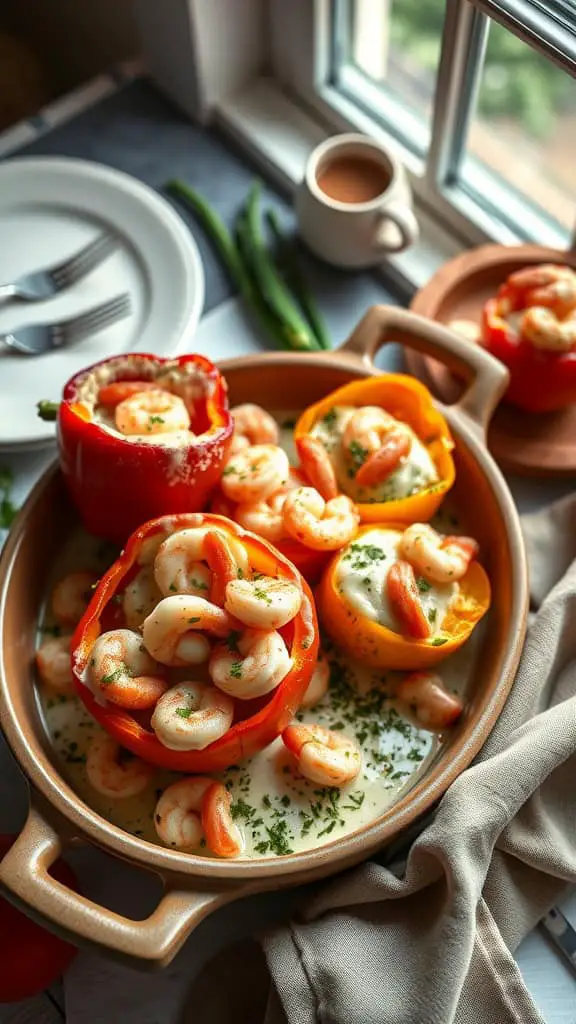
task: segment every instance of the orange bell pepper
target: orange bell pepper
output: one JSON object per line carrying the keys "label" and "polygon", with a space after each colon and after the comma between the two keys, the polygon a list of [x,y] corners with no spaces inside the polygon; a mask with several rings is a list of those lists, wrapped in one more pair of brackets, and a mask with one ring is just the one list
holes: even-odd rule
{"label": "orange bell pepper", "polygon": [[[347,555],[348,548],[344,548],[334,556],[324,573],[316,592],[317,606],[322,625],[336,644],[357,660],[375,668],[397,670],[414,670],[427,668],[440,662],[452,654],[467,640],[476,624],[486,612],[490,604],[490,584],[486,572],[476,560],[471,563],[465,575],[459,582],[460,591],[442,623],[440,632],[428,639],[414,639],[400,634],[362,615],[339,590],[336,581],[336,572],[341,559]],[[386,523],[378,525],[385,530],[405,530],[406,523]],[[371,525],[361,528],[352,544],[361,543],[363,534],[376,529]]]}
{"label": "orange bell pepper", "polygon": [[297,422],[295,432],[295,440],[306,434],[336,406],[379,406],[395,418],[409,425],[427,449],[436,467],[439,480],[410,497],[370,503],[356,503],[362,522],[381,523],[400,521],[406,524],[414,522],[427,522],[434,514],[455,481],[455,468],[451,453],[454,443],[445,419],[434,405],[429,390],[421,383],[409,375],[391,373],[355,381],[332,392],[322,400],[306,409]]}
{"label": "orange bell pepper", "polygon": [[[310,590],[293,565],[264,540],[245,531],[238,525],[221,516],[202,513],[191,513],[163,517],[149,521],[133,533],[119,557],[101,579],[89,605],[75,632],[72,642],[74,679],[77,691],[88,711],[119,744],[146,762],[175,771],[190,773],[217,772],[253,755],[271,743],[288,725],[298,709],[316,666],[319,640],[315,608]],[[245,548],[254,571],[299,584],[304,592],[302,606],[295,618],[281,629],[292,660],[292,668],[274,691],[263,698],[240,702],[233,724],[225,735],[202,750],[177,751],[164,746],[153,731],[132,712],[111,703],[96,700],[84,679],[92,647],[102,632],[125,625],[121,617],[121,606],[114,600],[139,568],[138,557],[145,543],[156,535],[199,526],[211,526],[238,539]]]}

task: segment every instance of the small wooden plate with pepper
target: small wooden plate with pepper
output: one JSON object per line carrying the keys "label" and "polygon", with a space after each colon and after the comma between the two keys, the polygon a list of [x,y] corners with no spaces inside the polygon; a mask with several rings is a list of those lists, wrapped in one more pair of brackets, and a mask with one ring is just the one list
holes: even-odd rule
{"label": "small wooden plate with pepper", "polygon": [[[482,343],[474,339],[471,325],[480,324],[484,307],[510,275],[521,269],[542,264],[562,264],[576,269],[576,252],[563,252],[535,245],[513,246],[487,245],[465,253],[446,264],[415,296],[411,304],[412,311],[454,328],[464,337],[470,324],[469,344]],[[503,399],[496,411],[488,433],[488,448],[504,470],[526,476],[571,476],[576,470],[576,403],[551,412],[527,412]],[[453,404],[461,396],[464,386],[447,368],[432,358],[408,349],[405,357],[409,370],[423,381],[438,398],[447,404]]]}

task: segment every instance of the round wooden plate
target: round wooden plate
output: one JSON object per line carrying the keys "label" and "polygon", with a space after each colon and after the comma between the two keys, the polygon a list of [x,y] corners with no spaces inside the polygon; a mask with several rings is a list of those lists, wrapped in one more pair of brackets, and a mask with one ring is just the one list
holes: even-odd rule
{"label": "round wooden plate", "polygon": [[[509,274],[531,264],[560,263],[576,267],[576,252],[563,252],[534,245],[510,246],[487,245],[465,253],[446,264],[412,300],[411,310],[446,325],[455,319],[479,322],[482,306],[493,295]],[[488,443],[491,452],[504,470],[527,476],[567,476],[576,473],[576,404],[556,413],[528,414],[503,401],[496,411],[489,430]],[[463,388],[446,367],[437,361],[407,348],[405,355],[409,371],[422,380],[441,401],[450,404],[458,399]]]}

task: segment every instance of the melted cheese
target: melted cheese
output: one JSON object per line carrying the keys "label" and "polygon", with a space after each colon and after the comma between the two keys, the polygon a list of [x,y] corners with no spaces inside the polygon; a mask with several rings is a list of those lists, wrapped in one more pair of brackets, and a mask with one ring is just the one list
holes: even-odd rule
{"label": "melted cheese", "polygon": [[381,484],[375,487],[359,487],[355,481],[354,475],[357,468],[342,444],[342,436],[349,419],[356,410],[353,406],[336,406],[330,411],[329,415],[315,424],[310,433],[321,441],[329,454],[335,470],[340,489],[354,500],[360,502],[374,502],[401,499],[417,493],[439,480],[434,463],[427,449],[410,427],[406,423],[401,423],[402,430],[410,436],[412,441],[410,452],[401,462],[398,468]]}
{"label": "melted cheese", "polygon": [[[358,541],[351,544],[338,562],[335,578],[336,585],[348,602],[359,614],[396,632],[401,632],[386,595],[386,580],[391,567],[398,559],[398,545],[401,535],[399,531],[374,528],[362,535]],[[420,597],[424,612],[433,627],[433,634],[441,631],[442,623],[453,599],[458,591],[458,585],[454,583],[445,585],[423,581]]]}

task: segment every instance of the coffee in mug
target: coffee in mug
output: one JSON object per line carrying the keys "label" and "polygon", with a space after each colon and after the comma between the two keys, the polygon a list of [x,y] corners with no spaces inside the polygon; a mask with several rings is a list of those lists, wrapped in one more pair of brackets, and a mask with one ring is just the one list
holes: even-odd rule
{"label": "coffee in mug", "polygon": [[337,266],[355,268],[372,266],[382,262],[388,254],[402,251],[418,238],[418,226],[412,207],[412,197],[406,173],[398,158],[385,146],[363,135],[346,134],[327,139],[316,148],[308,160],[304,179],[297,192],[295,201],[300,233],[304,241],[316,255]]}

